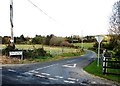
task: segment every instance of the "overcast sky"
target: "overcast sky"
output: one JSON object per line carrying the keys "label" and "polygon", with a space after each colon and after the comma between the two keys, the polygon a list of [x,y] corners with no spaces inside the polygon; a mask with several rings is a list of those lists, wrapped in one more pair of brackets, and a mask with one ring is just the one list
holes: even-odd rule
{"label": "overcast sky", "polygon": [[[112,6],[116,0],[31,0],[35,5],[39,7],[42,11],[41,11],[38,9],[27,0],[13,0],[13,12],[14,36],[20,36],[22,33],[23,35],[32,37],[36,35],[36,34],[41,35],[46,35],[53,34],[57,36],[69,36],[74,34],[75,35],[93,35],[106,34],[108,33],[109,25],[109,18],[111,14],[112,10]],[[11,26],[10,25],[10,12],[9,8],[10,0],[0,0],[0,35],[4,36],[6,35],[10,36],[11,32],[10,31]]]}

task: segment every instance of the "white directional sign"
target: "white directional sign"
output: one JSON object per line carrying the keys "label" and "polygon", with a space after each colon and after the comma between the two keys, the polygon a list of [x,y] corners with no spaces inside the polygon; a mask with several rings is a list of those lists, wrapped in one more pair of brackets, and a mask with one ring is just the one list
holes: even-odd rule
{"label": "white directional sign", "polygon": [[11,55],[22,55],[24,53],[21,51],[12,51],[8,53]]}
{"label": "white directional sign", "polygon": [[100,44],[104,38],[104,37],[105,36],[99,35],[95,37],[98,43],[98,61],[97,66],[99,66],[99,62],[100,50]]}
{"label": "white directional sign", "polygon": [[104,36],[99,35],[95,37],[98,43],[102,43],[101,42],[104,38]]}
{"label": "white directional sign", "polygon": [[17,55],[21,55],[21,59],[23,59],[23,51],[10,51],[9,54],[11,56]]}

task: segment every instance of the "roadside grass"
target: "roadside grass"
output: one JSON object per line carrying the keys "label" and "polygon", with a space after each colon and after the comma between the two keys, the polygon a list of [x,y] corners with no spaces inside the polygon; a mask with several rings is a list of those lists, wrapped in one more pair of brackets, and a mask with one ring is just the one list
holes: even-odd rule
{"label": "roadside grass", "polygon": [[85,72],[86,70],[87,72],[97,76],[105,78],[110,80],[119,82],[120,84],[120,69],[107,69],[108,73],[109,74],[103,74],[102,71],[102,67],[101,62],[98,68],[97,64],[97,60],[94,60],[94,61],[85,67],[84,68]]}
{"label": "roadside grass", "polygon": [[[23,64],[30,63],[41,62],[45,62],[52,61],[65,59],[70,58],[72,58],[76,56],[80,56],[80,55],[84,54],[84,52],[78,53],[80,52],[76,52],[72,53],[63,53],[59,55],[53,56],[49,57],[51,56],[40,56],[31,58],[23,59],[25,60],[20,60],[20,58],[16,57],[9,57],[3,56],[0,58],[1,60],[0,61],[2,64]],[[1,59],[1,58],[2,58],[3,59]]]}
{"label": "roadside grass", "polygon": [[84,53],[79,53],[75,52],[77,53],[64,53],[60,55],[57,55],[53,57],[46,56],[42,57],[41,56],[34,58],[30,58],[29,61],[36,62],[43,62],[52,61],[64,59],[70,58],[74,58],[73,57],[82,55]]}
{"label": "roadside grass", "polygon": [[[92,43],[83,43],[83,45],[84,49],[88,49],[93,47],[94,42]],[[82,45],[82,43],[75,43],[72,45],[81,47]]]}

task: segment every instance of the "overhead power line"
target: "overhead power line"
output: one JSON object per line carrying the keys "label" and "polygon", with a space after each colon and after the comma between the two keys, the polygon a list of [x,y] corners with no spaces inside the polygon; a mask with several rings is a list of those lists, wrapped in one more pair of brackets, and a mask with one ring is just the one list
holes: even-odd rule
{"label": "overhead power line", "polygon": [[54,21],[57,21],[55,19],[50,16],[39,7],[30,0],[27,1],[30,3],[40,11],[47,16]]}

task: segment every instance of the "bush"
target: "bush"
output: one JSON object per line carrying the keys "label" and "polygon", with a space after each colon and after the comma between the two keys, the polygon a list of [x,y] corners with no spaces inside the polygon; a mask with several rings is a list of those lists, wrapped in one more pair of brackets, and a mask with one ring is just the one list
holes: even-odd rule
{"label": "bush", "polygon": [[36,54],[39,56],[46,56],[47,55],[45,50],[43,49],[45,48],[39,48],[37,49],[36,50]]}
{"label": "bush", "polygon": [[9,55],[9,51],[15,50],[15,45],[13,44],[8,44],[5,49],[2,50],[2,55],[10,56]]}
{"label": "bush", "polygon": [[29,50],[25,50],[23,51],[25,59],[26,58],[35,58],[47,56],[53,57],[45,51],[44,48],[37,48],[39,49]]}

